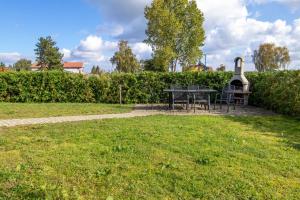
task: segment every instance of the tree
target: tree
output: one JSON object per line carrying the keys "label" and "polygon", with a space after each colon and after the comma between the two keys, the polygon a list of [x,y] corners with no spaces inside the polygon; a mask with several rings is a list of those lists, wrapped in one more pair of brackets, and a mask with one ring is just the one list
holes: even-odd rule
{"label": "tree", "polygon": [[183,67],[189,66],[195,64],[198,59],[202,57],[203,53],[200,48],[200,47],[204,45],[205,33],[203,26],[204,18],[203,14],[198,8],[195,0],[153,0],[152,4],[148,7],[145,8],[145,18],[148,20],[146,34],[148,38],[144,41],[151,46],[154,53],[154,59],[156,63],[159,63],[166,68],[170,68],[173,72],[177,70],[177,65],[179,64]]}
{"label": "tree", "polygon": [[97,67],[93,66],[91,72],[91,74],[96,74],[96,68]]}
{"label": "tree", "polygon": [[31,64],[32,64],[31,60],[24,59],[20,59],[20,60],[16,62],[13,66],[13,68],[17,71],[23,71],[21,70],[30,71],[31,69]]}
{"label": "tree", "polygon": [[119,43],[119,49],[110,60],[113,65],[116,65],[116,71],[121,72],[129,73],[133,73],[139,70],[140,70],[140,64],[136,57],[133,53],[131,49],[128,45],[128,42],[123,40],[122,39]]}
{"label": "tree", "polygon": [[183,67],[182,71],[185,72],[202,72],[206,70],[204,69],[206,69],[204,65],[200,64],[196,65],[194,65]]}
{"label": "tree", "polygon": [[275,44],[271,43],[265,43],[260,45],[259,49],[254,51],[253,59],[256,69],[260,72],[270,71],[280,69],[286,69],[291,60],[290,59],[289,50],[285,47],[277,47]]}
{"label": "tree", "polygon": [[2,68],[6,67],[5,63],[1,62],[0,63],[0,67],[4,67]]}
{"label": "tree", "polygon": [[91,74],[98,75],[100,75],[104,73],[104,71],[98,66],[93,66],[92,71],[91,69]]}
{"label": "tree", "polygon": [[215,70],[219,71],[223,71],[222,72],[226,71],[226,66],[223,64],[221,64],[220,67],[219,67]]}
{"label": "tree", "polygon": [[56,69],[63,70],[63,66],[62,62],[63,54],[59,52],[59,48],[57,46],[56,48],[56,43],[49,35],[48,37],[44,38],[43,37],[39,38],[38,42],[36,45],[36,49],[34,50],[36,55],[36,60],[39,66],[41,66],[41,70],[51,70]]}
{"label": "tree", "polygon": [[160,65],[160,63],[155,61],[158,61],[153,59],[152,59],[149,59],[141,61],[143,70],[146,71],[161,72],[165,72],[169,70],[163,67],[165,66]]}

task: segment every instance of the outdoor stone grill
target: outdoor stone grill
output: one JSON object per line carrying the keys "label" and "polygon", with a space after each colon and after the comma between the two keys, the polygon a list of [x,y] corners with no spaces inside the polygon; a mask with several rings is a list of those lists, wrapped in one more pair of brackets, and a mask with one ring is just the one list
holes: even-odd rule
{"label": "outdoor stone grill", "polygon": [[244,74],[244,62],[243,58],[239,57],[236,57],[238,58],[235,58],[235,73],[231,80],[230,80],[229,84],[235,86],[235,98],[238,102],[236,103],[243,103],[244,105],[248,105],[248,101],[250,92],[249,93],[250,84]]}

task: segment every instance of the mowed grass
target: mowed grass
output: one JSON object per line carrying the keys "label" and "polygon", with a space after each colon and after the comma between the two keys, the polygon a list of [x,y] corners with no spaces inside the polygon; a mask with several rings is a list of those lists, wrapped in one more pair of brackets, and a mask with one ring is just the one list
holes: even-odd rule
{"label": "mowed grass", "polygon": [[0,129],[0,199],[227,199],[300,199],[300,122],[294,119],[282,117],[225,117],[203,116],[151,116],[151,117],[97,121]]}
{"label": "mowed grass", "polygon": [[51,103],[43,104],[31,103],[33,104],[27,103],[0,103],[0,119],[28,118],[47,117],[61,116],[80,115],[106,114],[120,113],[124,113],[132,111],[132,105],[122,105],[115,104],[117,105],[111,104],[96,104],[74,103]]}

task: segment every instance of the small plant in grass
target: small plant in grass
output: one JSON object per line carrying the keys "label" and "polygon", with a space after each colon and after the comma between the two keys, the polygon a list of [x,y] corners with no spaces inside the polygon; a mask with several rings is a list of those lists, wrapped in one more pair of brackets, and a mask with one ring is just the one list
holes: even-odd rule
{"label": "small plant in grass", "polygon": [[211,159],[207,157],[204,157],[196,159],[196,161],[195,162],[199,165],[208,165],[212,163]]}
{"label": "small plant in grass", "polygon": [[103,169],[98,169],[95,173],[96,177],[107,176],[110,174],[111,174],[111,169],[109,168],[101,168]]}
{"label": "small plant in grass", "polygon": [[119,146],[115,146],[112,148],[113,152],[122,152],[126,151],[127,148],[121,145],[117,145]]}

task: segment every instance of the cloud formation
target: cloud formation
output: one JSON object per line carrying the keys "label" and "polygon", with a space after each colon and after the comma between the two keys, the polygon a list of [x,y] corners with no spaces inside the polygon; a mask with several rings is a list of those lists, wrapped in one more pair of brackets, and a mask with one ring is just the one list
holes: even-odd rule
{"label": "cloud formation", "polygon": [[248,70],[254,70],[254,67],[251,61],[251,55],[254,49],[256,49],[262,42],[272,42],[278,45],[287,46],[290,50],[293,62],[292,61],[292,66],[298,66],[300,63],[297,55],[299,51],[300,47],[297,41],[300,22],[299,24],[300,19],[294,21],[294,23],[290,25],[285,21],[279,19],[274,22],[260,21],[250,17],[247,9],[247,5],[245,1],[237,0],[216,1],[204,0],[197,0],[198,6],[204,13],[206,21],[205,22],[205,26],[207,38],[204,49],[208,54],[208,63],[216,67],[220,64],[223,63],[232,69],[234,56],[243,56],[246,58]]}
{"label": "cloud formation", "polygon": [[[82,61],[87,64],[94,65],[99,65],[106,70],[111,71],[111,64],[109,60],[118,49],[118,41],[113,41],[105,40],[99,36],[93,35],[89,35],[84,39],[80,41],[79,45],[72,49],[62,49],[61,51],[64,55],[64,60],[71,61]],[[152,52],[151,47],[141,42],[136,43],[129,43],[129,45],[132,49],[134,54],[136,55],[138,59],[142,59],[149,58]]]}
{"label": "cloud formation", "polygon": [[17,61],[22,58],[21,54],[17,52],[8,52],[10,53],[5,52],[4,53],[0,53],[0,62],[9,63],[7,64],[12,64],[16,62]]}
{"label": "cloud formation", "polygon": [[[109,34],[111,29],[116,30],[117,34],[111,34],[114,38],[119,39],[124,39],[128,40],[132,42],[137,42],[143,40],[146,26],[146,21],[144,17],[144,10],[145,6],[150,4],[153,0],[86,0],[91,4],[97,7],[104,21],[108,21],[109,23],[110,31],[102,26],[101,24],[99,29]],[[106,25],[103,26],[107,27],[107,23]]]}

